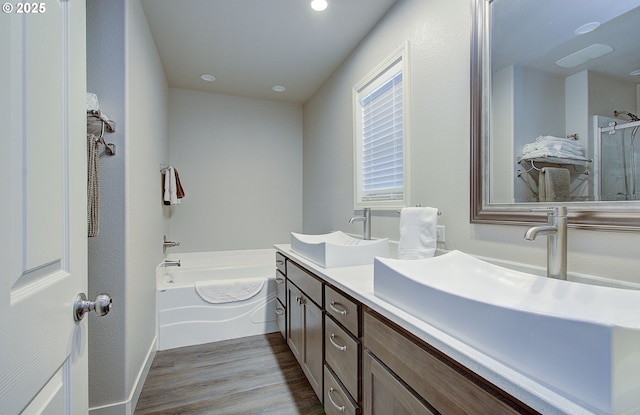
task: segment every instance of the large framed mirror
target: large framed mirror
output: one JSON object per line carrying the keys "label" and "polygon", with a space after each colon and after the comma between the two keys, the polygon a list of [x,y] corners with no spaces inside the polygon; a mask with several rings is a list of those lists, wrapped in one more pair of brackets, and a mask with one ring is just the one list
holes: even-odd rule
{"label": "large framed mirror", "polygon": [[474,20],[471,57],[471,223],[531,224],[545,221],[546,214],[538,208],[562,204],[568,206],[570,227],[625,231],[640,231],[640,136],[640,64],[640,0],[474,0]]}

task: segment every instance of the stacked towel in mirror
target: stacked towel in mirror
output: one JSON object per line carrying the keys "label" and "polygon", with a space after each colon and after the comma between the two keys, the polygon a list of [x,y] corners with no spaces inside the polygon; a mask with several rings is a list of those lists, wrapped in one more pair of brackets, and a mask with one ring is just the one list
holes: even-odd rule
{"label": "stacked towel in mirror", "polygon": [[581,143],[576,140],[551,136],[540,136],[533,142],[523,146],[521,159],[530,159],[544,157],[554,157],[581,160],[589,160],[584,157],[584,149]]}

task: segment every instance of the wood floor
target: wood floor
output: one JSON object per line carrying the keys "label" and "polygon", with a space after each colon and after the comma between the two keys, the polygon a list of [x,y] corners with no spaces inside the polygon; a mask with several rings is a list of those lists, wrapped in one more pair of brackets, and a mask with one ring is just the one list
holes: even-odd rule
{"label": "wood floor", "polygon": [[324,414],[322,406],[280,333],[255,336],[157,352],[136,407],[134,415],[198,415],[202,414],[239,415],[264,414],[293,415],[316,415]]}

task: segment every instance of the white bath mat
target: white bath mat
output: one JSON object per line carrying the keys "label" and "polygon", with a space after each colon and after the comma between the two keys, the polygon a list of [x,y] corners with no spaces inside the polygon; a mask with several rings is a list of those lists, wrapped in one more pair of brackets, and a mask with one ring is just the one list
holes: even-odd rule
{"label": "white bath mat", "polygon": [[214,304],[235,302],[248,299],[259,293],[262,289],[266,278],[251,278],[220,280],[199,280],[195,282],[195,290],[201,298],[207,302]]}

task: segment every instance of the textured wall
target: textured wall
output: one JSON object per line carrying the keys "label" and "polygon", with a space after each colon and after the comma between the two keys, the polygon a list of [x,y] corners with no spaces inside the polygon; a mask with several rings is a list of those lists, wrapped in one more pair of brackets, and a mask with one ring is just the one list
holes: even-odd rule
{"label": "textured wall", "polygon": [[[304,227],[306,233],[321,233],[336,229],[360,234],[361,224],[350,225],[346,222],[353,213],[351,88],[406,40],[410,41],[411,81],[410,101],[411,176],[413,204],[438,207],[442,212],[439,223],[446,225],[447,243],[440,246],[445,249],[459,249],[472,254],[520,262],[545,267],[546,243],[543,237],[533,243],[523,240],[525,227],[498,225],[473,225],[469,223],[470,55],[471,0],[404,0],[397,3],[385,17],[314,96],[304,105]],[[569,271],[640,283],[637,270],[640,266],[640,256],[637,249],[638,234],[569,230]],[[393,213],[373,212],[372,236],[398,239],[399,216]]]}
{"label": "textured wall", "polygon": [[264,248],[269,248],[275,243],[288,243],[290,231],[300,231],[302,227],[302,106],[266,100],[244,98],[172,88],[170,92],[170,162],[178,169],[186,194],[181,205],[170,208],[170,238],[182,242],[180,247],[172,248],[170,252],[185,252]]}
{"label": "textured wall", "polygon": [[161,240],[168,227],[160,199],[160,181],[159,164],[168,161],[167,95],[168,89],[162,68],[138,0],[129,1],[117,0],[111,1],[89,0],[87,4],[87,76],[88,90],[99,95],[101,110],[116,122],[117,133],[107,135],[106,140],[116,144],[117,156],[102,156],[100,162],[101,210],[100,236],[89,238],[89,297],[103,292],[111,294],[115,305],[108,316],[99,319],[94,315],[90,315],[89,330],[90,407],[95,414],[132,414],[141,373],[155,344],[155,267],[162,259]]}

